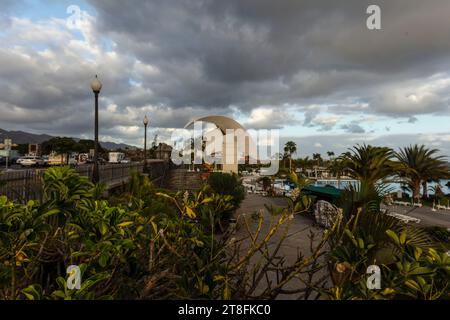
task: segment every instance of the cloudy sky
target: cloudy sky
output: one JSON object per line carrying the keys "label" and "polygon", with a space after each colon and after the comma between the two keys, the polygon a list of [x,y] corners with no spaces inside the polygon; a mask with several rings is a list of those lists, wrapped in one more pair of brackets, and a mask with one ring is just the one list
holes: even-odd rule
{"label": "cloudy sky", "polygon": [[[164,138],[172,128],[180,128],[194,118],[209,115],[230,115],[248,128],[280,129],[282,142],[291,139],[298,143],[299,155],[332,151],[339,153],[358,143],[368,143],[396,147],[419,142],[440,149],[450,157],[450,0],[370,0],[323,1],[317,0],[153,0],[149,1],[83,0],[0,0],[0,129],[91,138],[93,130],[93,96],[88,84],[97,73],[104,85],[101,95],[100,132],[102,140],[141,145],[143,138],[142,118],[146,113],[151,119],[151,136],[157,133]],[[372,3],[381,7],[381,30],[368,30],[366,9]],[[80,7],[80,14],[72,10]]]}

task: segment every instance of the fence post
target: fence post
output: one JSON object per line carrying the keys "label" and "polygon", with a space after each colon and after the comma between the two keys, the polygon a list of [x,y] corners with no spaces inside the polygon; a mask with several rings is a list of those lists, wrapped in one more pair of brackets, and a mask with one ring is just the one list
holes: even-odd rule
{"label": "fence post", "polygon": [[29,192],[30,184],[29,180],[31,180],[30,177],[30,170],[26,170],[25,172],[25,176],[24,193],[24,203],[26,203],[29,199]]}

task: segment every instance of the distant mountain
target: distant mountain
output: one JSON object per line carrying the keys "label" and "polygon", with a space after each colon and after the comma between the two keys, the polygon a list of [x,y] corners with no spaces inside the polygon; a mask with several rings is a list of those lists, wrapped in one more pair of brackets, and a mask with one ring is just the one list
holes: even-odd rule
{"label": "distant mountain", "polygon": [[[4,130],[0,128],[0,143],[3,143],[4,139],[12,139],[13,144],[39,144],[50,139],[54,137],[46,134],[34,134],[21,131],[10,131]],[[106,142],[100,142],[101,146],[106,149],[112,150],[129,148],[134,149],[137,147],[122,143]],[[72,138],[77,141],[81,139],[78,138]]]}
{"label": "distant mountain", "polygon": [[132,149],[137,149],[137,147],[122,143],[106,142],[100,142],[101,146],[106,149],[110,150],[125,149],[125,148]]}
{"label": "distant mountain", "polygon": [[52,136],[44,134],[39,135],[37,134],[33,134],[21,131],[8,131],[1,129],[0,130],[0,142],[3,142],[5,138],[6,139],[12,139],[13,143],[18,144],[38,144],[48,140],[52,138]]}

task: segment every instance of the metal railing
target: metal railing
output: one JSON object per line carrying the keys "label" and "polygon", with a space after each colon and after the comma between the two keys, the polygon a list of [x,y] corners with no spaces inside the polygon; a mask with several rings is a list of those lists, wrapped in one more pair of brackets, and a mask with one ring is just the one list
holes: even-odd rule
{"label": "metal railing", "polygon": [[[99,172],[100,182],[108,184],[114,183],[120,181],[124,181],[128,179],[132,171],[143,172],[143,164],[137,163],[133,163],[129,164],[113,164],[99,165]],[[87,176],[91,181],[93,172],[93,165],[84,165],[83,166],[75,167],[74,170],[78,172],[81,176]]]}
{"label": "metal railing", "polygon": [[0,195],[6,195],[9,199],[16,200],[21,202],[25,202],[32,199],[40,200],[41,202],[43,195],[42,182],[41,178],[42,178],[43,169],[38,169],[34,170],[24,170],[10,171],[0,172]]}
{"label": "metal railing", "polygon": [[[43,195],[42,176],[47,169],[25,169],[23,170],[15,170],[0,172],[0,195],[5,195],[10,199],[22,202],[32,200],[37,200],[42,201]],[[144,167],[142,163],[132,163],[128,164],[108,164],[99,166],[100,182],[106,184],[109,188],[117,186],[127,182],[130,177],[132,171],[136,171],[142,173]],[[165,176],[168,164],[162,160],[148,160],[147,165],[147,173],[152,181],[160,185]],[[92,179],[93,165],[83,165],[73,168],[77,173]]]}

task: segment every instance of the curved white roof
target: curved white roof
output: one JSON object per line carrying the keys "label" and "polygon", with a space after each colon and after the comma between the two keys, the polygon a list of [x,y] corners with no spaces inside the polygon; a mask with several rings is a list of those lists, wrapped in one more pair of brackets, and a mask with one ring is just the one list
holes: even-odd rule
{"label": "curved white roof", "polygon": [[207,116],[194,120],[189,123],[184,127],[186,128],[190,126],[195,122],[201,121],[206,122],[212,123],[215,124],[225,135],[226,129],[241,129],[245,131],[246,130],[243,126],[233,119],[228,117],[222,116]]}

